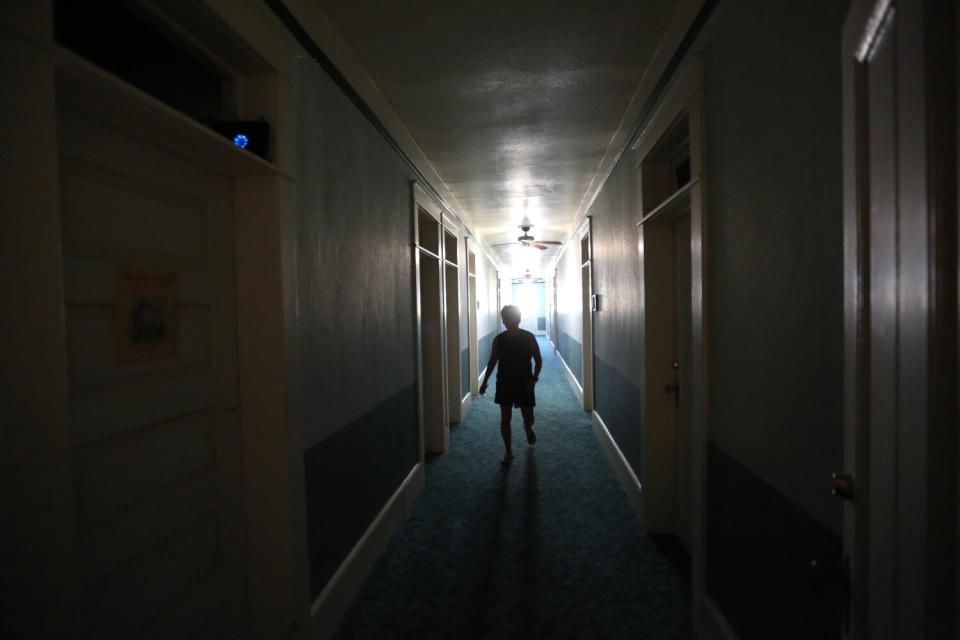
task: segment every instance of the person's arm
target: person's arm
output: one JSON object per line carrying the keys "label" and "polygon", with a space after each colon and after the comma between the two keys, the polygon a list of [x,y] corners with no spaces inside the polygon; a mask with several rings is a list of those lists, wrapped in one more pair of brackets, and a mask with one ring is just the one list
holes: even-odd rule
{"label": "person's arm", "polygon": [[534,382],[538,381],[539,375],[542,368],[542,357],[536,337],[532,337],[532,356],[535,362],[535,368],[533,380]]}
{"label": "person's arm", "polygon": [[498,349],[498,342],[497,338],[494,338],[491,349],[490,359],[487,364],[483,380],[479,389],[479,394],[484,395],[487,388],[488,380],[492,373],[496,365],[499,358]]}

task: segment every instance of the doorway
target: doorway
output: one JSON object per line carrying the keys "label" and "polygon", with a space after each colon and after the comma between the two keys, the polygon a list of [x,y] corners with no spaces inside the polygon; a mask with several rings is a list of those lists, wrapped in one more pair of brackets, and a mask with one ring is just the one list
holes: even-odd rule
{"label": "doorway", "polygon": [[419,189],[415,187],[415,208],[417,303],[419,378],[419,391],[418,395],[421,439],[421,456],[425,453],[443,453],[449,445],[449,435],[445,396],[444,373],[445,367],[443,266],[441,241],[442,235],[438,208],[433,207]]}
{"label": "doorway", "polygon": [[462,420],[461,401],[460,323],[460,278],[457,236],[444,228],[444,285],[445,291],[444,304],[446,354],[446,393],[449,424],[457,424]]}
{"label": "doorway", "polygon": [[672,218],[644,224],[641,229],[641,241],[644,253],[646,331],[645,352],[646,399],[644,405],[645,447],[648,451],[643,469],[643,484],[647,497],[644,507],[644,526],[653,532],[676,534],[689,554],[693,551],[694,466],[693,457],[694,442],[692,365],[691,218],[687,209]]}
{"label": "doorway", "polygon": [[476,260],[476,254],[467,246],[467,262],[468,272],[467,276],[468,296],[468,322],[469,366],[466,372],[469,380],[470,395],[475,395],[479,394],[479,381],[476,374],[479,370],[478,337],[478,321],[477,314],[479,310],[479,303],[477,295]]}
{"label": "doorway", "polygon": [[512,303],[520,309],[521,315],[521,321],[520,328],[531,332],[537,335],[546,335],[546,300],[545,283],[541,280],[530,280],[522,279],[512,282]]}
{"label": "doorway", "polygon": [[591,237],[590,225],[588,216],[586,229],[580,239],[581,274],[582,330],[582,385],[583,395],[582,402],[584,410],[593,411],[593,360],[592,315],[595,307],[592,286]]}

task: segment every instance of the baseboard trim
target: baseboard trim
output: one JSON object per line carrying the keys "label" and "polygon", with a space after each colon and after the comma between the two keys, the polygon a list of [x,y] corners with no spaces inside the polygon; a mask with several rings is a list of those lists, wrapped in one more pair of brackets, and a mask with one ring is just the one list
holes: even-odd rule
{"label": "baseboard trim", "polygon": [[629,502],[643,526],[643,504],[642,485],[619,448],[601,417],[596,411],[591,411],[593,432],[616,474],[627,496]]}
{"label": "baseboard trim", "polygon": [[564,372],[574,394],[581,405],[583,404],[583,390],[581,386],[563,358],[560,352],[556,350],[556,356],[559,360],[562,366]]}
{"label": "baseboard trim", "polygon": [[312,637],[316,640],[326,640],[333,635],[346,612],[353,602],[374,565],[387,546],[393,534],[410,513],[413,503],[423,489],[425,478],[423,464],[417,463],[353,548],[311,607]]}
{"label": "baseboard trim", "polygon": [[478,384],[478,386],[482,385],[485,373],[486,373],[486,366],[480,373],[477,380]]}
{"label": "baseboard trim", "polygon": [[472,394],[468,392],[461,400],[461,420],[465,418],[468,410],[472,402]]}
{"label": "baseboard trim", "polygon": [[694,606],[697,613],[694,618],[694,624],[697,636],[703,640],[738,640],[737,636],[727,620],[714,601],[708,595],[704,594],[699,599],[699,606]]}

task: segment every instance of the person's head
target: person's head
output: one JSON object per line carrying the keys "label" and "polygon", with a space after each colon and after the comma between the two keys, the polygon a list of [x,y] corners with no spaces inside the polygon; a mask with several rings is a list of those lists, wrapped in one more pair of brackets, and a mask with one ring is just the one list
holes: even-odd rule
{"label": "person's head", "polygon": [[519,308],[514,305],[505,305],[501,311],[501,317],[504,325],[509,329],[514,329],[519,326],[521,319],[521,314]]}

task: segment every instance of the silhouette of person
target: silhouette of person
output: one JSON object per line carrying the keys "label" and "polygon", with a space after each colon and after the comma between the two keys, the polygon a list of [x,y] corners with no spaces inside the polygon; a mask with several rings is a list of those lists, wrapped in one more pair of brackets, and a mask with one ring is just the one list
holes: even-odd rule
{"label": "silhouette of person", "polygon": [[[506,329],[494,338],[483,381],[479,390],[480,395],[485,395],[488,380],[498,363],[496,383],[495,403],[499,404],[501,409],[501,420],[500,427],[505,449],[502,463],[509,464],[513,458],[511,443],[511,423],[513,407],[520,407],[528,443],[532,445],[537,441],[533,430],[535,399],[534,389],[542,367],[542,358],[536,338],[531,332],[519,328],[521,317],[519,307],[508,305],[501,310],[501,318]],[[531,358],[535,363],[535,370],[531,372]]]}

